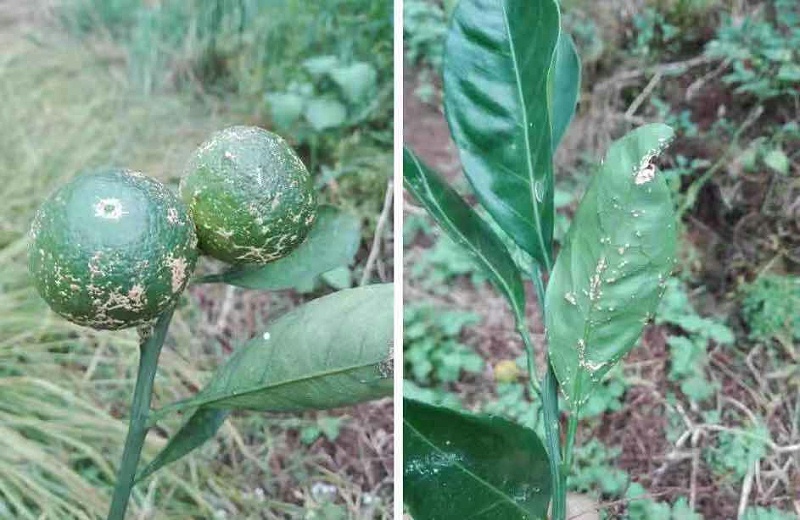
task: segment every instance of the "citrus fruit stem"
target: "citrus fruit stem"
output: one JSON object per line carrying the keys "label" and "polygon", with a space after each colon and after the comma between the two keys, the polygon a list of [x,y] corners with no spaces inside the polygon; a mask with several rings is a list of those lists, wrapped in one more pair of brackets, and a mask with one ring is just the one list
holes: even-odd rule
{"label": "citrus fruit stem", "polygon": [[112,520],[125,520],[124,519],[146,435],[149,429],[147,422],[150,409],[154,378],[156,373],[159,355],[162,348],[173,313],[173,306],[160,315],[151,333],[140,344],[140,358],[132,404],[128,430],[121,463],[118,472],[111,505],[107,519]]}

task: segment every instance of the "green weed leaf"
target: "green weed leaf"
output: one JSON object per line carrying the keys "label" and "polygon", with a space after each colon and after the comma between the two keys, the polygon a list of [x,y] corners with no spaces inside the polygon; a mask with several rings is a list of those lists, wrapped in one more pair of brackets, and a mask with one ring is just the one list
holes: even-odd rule
{"label": "green weed leaf", "polygon": [[529,254],[549,268],[554,220],[551,122],[548,92],[550,88],[549,76],[559,36],[560,26],[558,6],[554,0],[462,0],[456,8],[446,44],[443,74],[445,112],[465,173],[483,205],[506,233]]}
{"label": "green weed leaf", "polygon": [[414,518],[418,520],[481,519],[541,519],[545,517],[550,497],[550,482],[549,465],[545,449],[534,431],[498,417],[475,416],[405,398],[403,408],[404,500]]}
{"label": "green weed leaf", "polygon": [[323,98],[315,98],[307,103],[304,115],[311,127],[316,131],[322,131],[343,126],[347,119],[347,108],[341,103],[333,99]]}
{"label": "green weed leaf", "polygon": [[348,103],[355,105],[366,102],[374,95],[377,88],[377,72],[373,66],[368,63],[362,62],[356,62],[346,66],[341,66],[330,71],[330,77],[341,90]]}
{"label": "green weed leaf", "polygon": [[271,411],[294,411],[327,409],[390,396],[392,391],[393,284],[379,284],[340,291],[312,301],[291,311],[268,326],[266,332],[237,349],[229,360],[217,370],[209,384],[193,398],[170,407],[170,411],[198,407]]}
{"label": "green weed leaf", "polygon": [[418,202],[424,205],[430,214],[453,240],[467,250],[501,293],[506,297],[518,321],[524,317],[525,300],[524,289],[517,267],[500,239],[483,219],[477,215],[451,187],[432,170],[422,163],[407,147],[404,151],[403,170],[405,186]]}
{"label": "green weed leaf", "polygon": [[290,129],[302,116],[305,103],[305,99],[301,95],[291,92],[279,92],[265,95],[266,99],[269,105],[272,121],[281,129]]}
{"label": "green weed leaf", "polygon": [[663,150],[673,136],[672,128],[661,124],[651,124],[633,131],[612,145],[600,169],[594,176],[580,203],[548,284],[545,303],[547,310],[546,321],[550,360],[571,410],[579,411],[603,376],[637,342],[645,323],[652,318],[674,262],[676,243],[675,217],[669,189],[663,177],[656,173],[650,161]]}
{"label": "green weed leaf", "polygon": [[297,249],[287,256],[261,267],[236,267],[224,273],[199,278],[198,283],[207,283],[220,282],[251,289],[270,290],[279,290],[310,285],[317,277],[338,267],[346,266],[351,263],[358,249],[361,237],[361,224],[358,217],[348,212],[329,206],[322,206],[319,211],[317,220],[306,239]]}

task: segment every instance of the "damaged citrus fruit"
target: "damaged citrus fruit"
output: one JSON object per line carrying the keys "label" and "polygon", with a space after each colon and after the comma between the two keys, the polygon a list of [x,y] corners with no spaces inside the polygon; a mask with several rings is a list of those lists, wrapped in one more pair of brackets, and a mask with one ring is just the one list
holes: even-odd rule
{"label": "damaged citrus fruit", "polygon": [[257,127],[234,126],[215,133],[199,147],[186,166],[180,185],[180,193],[196,225],[201,251],[215,258],[233,264],[251,264],[262,265],[286,256],[304,241],[315,220],[317,208],[316,194],[310,174],[293,149],[279,136]]}
{"label": "damaged citrus fruit", "polygon": [[197,260],[197,239],[194,226],[182,201],[163,184],[138,172],[122,169],[106,169],[79,176],[62,186],[41,205],[32,223],[28,258],[30,272],[37,291],[56,313],[75,323],[97,329],[118,329],[142,325],[155,318],[176,301],[186,286]]}

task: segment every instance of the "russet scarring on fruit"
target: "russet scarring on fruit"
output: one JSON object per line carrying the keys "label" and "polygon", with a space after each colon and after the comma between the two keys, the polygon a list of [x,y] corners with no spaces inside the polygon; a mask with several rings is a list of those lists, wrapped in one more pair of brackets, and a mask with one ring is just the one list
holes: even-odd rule
{"label": "russet scarring on fruit", "polygon": [[217,259],[234,264],[265,264],[287,255],[304,241],[316,218],[317,200],[311,176],[293,149],[279,136],[257,127],[234,126],[215,133],[199,147],[186,166],[180,185],[180,194],[187,206],[196,225],[201,251]]}
{"label": "russet scarring on fruit", "polygon": [[97,329],[118,329],[142,325],[154,319],[176,301],[186,286],[197,259],[197,237],[187,209],[180,199],[163,184],[138,172],[124,169],[107,169],[78,176],[59,188],[39,208],[31,226],[28,258],[30,272],[35,288],[53,310],[70,321]]}

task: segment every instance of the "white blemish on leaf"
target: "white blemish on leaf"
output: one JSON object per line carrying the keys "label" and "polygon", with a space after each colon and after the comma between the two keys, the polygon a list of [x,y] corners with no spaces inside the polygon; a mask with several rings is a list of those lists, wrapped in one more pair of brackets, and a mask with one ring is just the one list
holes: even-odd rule
{"label": "white blemish on leaf", "polygon": [[601,257],[596,267],[595,274],[590,279],[589,298],[592,302],[598,300],[602,294],[601,287],[601,276],[608,266],[607,262],[605,257]]}
{"label": "white blemish on leaf", "polygon": [[634,179],[635,185],[640,185],[644,184],[653,180],[655,176],[656,170],[655,166],[651,164],[648,164],[638,170]]}
{"label": "white blemish on leaf", "polygon": [[582,368],[587,371],[593,374],[594,373],[600,370],[609,363],[603,362],[594,363],[588,360],[584,359],[579,359],[579,363]]}
{"label": "white blemish on leaf", "polygon": [[566,301],[573,305],[577,305],[577,302],[575,294],[571,292],[566,292],[568,293],[565,293],[564,297]]}
{"label": "white blemish on leaf", "polygon": [[264,332],[262,336],[263,340],[265,340],[265,341],[270,339],[271,335],[269,332]]}

